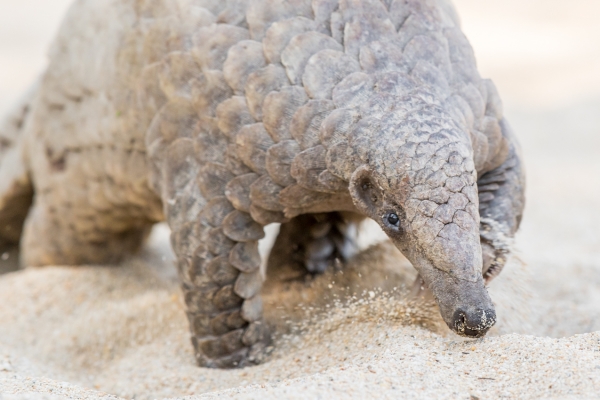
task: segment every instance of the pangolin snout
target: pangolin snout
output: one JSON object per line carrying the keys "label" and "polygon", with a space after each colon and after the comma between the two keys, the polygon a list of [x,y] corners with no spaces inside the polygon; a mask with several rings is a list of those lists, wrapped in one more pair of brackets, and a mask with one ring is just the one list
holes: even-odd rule
{"label": "pangolin snout", "polygon": [[471,309],[459,309],[454,312],[450,328],[459,335],[474,338],[483,337],[487,332],[496,322],[496,314],[494,309],[488,309],[475,308]]}

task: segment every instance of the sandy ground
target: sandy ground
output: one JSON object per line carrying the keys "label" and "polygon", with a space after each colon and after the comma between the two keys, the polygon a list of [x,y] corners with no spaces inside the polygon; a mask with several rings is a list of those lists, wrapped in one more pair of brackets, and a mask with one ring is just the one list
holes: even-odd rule
{"label": "sandy ground", "polygon": [[[142,253],[117,266],[59,267],[32,268],[0,274],[0,399],[127,398],[141,399],[182,397],[199,398],[446,398],[450,399],[535,398],[600,398],[600,115],[600,25],[596,22],[600,7],[596,0],[561,1],[463,0],[456,1],[468,36],[476,49],[482,74],[494,78],[505,101],[506,111],[523,144],[528,172],[528,205],[522,229],[516,241],[517,256],[490,288],[500,320],[488,338],[464,341],[442,327],[434,309],[407,304],[402,287],[410,283],[415,273],[399,253],[384,241],[365,250],[342,271],[330,272],[308,283],[284,283],[273,277],[264,290],[268,318],[277,333],[273,351],[266,364],[235,371],[208,370],[195,367],[165,228],[159,227]],[[4,111],[43,67],[43,52],[68,0],[0,0],[0,112]],[[6,254],[0,264],[2,273],[14,269],[14,254]],[[367,229],[364,239],[372,241],[379,233]]]}

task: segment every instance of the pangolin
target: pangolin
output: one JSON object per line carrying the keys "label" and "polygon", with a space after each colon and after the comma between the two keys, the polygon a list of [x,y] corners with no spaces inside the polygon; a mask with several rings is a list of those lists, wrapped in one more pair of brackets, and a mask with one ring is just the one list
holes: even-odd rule
{"label": "pangolin", "polygon": [[197,361],[201,367],[239,367],[259,362],[270,336],[262,316],[260,256],[257,247],[267,224],[282,223],[278,243],[296,243],[292,250],[310,272],[319,273],[333,260],[346,257],[352,239],[342,227],[346,218],[372,218],[419,272],[418,285],[430,289],[449,328],[461,335],[480,338],[497,320],[485,283],[498,274],[509,256],[509,241],[520,224],[524,202],[524,174],[519,147],[503,114],[501,101],[493,83],[479,76],[473,52],[462,31],[454,8],[447,0],[75,0],[51,48],[47,70],[2,128],[0,136],[0,246],[20,245],[21,263],[29,266],[109,263],[140,247],[153,223],[168,221]]}

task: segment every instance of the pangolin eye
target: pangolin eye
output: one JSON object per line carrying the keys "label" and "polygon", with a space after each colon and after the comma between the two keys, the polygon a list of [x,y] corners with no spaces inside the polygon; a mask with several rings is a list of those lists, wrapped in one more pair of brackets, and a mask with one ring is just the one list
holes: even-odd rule
{"label": "pangolin eye", "polygon": [[397,214],[395,213],[390,213],[387,218],[388,222],[392,225],[396,226],[399,222],[399,218]]}

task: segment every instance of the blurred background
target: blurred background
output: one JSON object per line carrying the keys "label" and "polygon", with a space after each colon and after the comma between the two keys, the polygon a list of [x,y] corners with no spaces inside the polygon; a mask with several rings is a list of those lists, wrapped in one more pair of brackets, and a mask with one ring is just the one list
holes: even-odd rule
{"label": "blurred background", "polygon": [[[538,318],[542,319],[550,314],[559,319],[569,314],[570,322],[556,325],[546,322],[543,333],[554,336],[600,329],[600,22],[600,2],[596,0],[456,0],[455,4],[461,17],[464,31],[474,47],[481,75],[494,80],[504,100],[505,112],[523,145],[528,175],[528,202],[522,229],[517,239],[517,245],[532,277],[532,295],[537,298]],[[0,114],[4,113],[44,68],[46,51],[71,0],[0,0]]]}

